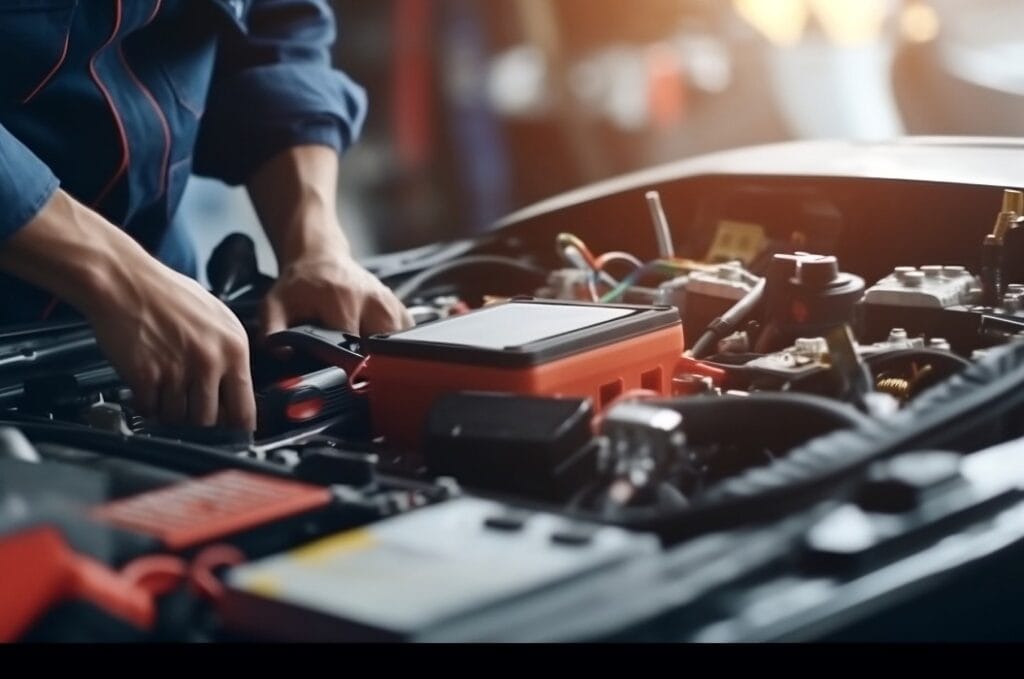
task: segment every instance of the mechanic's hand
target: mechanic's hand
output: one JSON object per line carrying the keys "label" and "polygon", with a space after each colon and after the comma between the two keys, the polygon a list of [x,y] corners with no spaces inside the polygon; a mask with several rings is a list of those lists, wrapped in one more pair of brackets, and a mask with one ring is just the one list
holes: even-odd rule
{"label": "mechanic's hand", "polygon": [[376,334],[389,333],[412,327],[412,319],[405,308],[386,286],[345,253],[332,256],[322,254],[298,259],[286,266],[265,300],[263,319],[264,334],[270,335],[304,323],[315,323],[324,327],[366,337]]}
{"label": "mechanic's hand", "polygon": [[237,319],[225,306],[193,281],[162,265],[118,227],[59,189],[37,215],[0,247],[0,269],[47,290],[78,309],[93,325],[100,347],[134,393],[141,412],[170,424],[225,425],[254,431],[256,418],[245,331]]}
{"label": "mechanic's hand", "polygon": [[379,281],[354,260],[336,211],[339,170],[338,152],[333,148],[312,144],[285,149],[258,168],[248,182],[249,195],[273,248],[280,266],[279,279],[266,298],[263,316],[263,331],[267,336],[302,324],[316,324],[330,329],[363,336],[392,332],[412,326],[412,319],[398,299]]}
{"label": "mechanic's hand", "polygon": [[139,267],[128,289],[88,314],[101,348],[134,393],[136,406],[143,415],[156,417],[164,424],[187,424],[198,427],[225,426],[253,431],[256,427],[256,412],[250,371],[248,339],[243,326],[231,311],[194,281],[171,270],[154,260]]}

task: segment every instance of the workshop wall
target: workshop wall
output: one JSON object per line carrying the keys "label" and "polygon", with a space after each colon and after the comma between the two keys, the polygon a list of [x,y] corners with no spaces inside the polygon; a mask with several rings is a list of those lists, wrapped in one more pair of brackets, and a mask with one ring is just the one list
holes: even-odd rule
{"label": "workshop wall", "polygon": [[[841,0],[641,0],[626,3],[618,0],[334,0],[340,26],[335,62],[369,90],[371,111],[362,142],[345,157],[340,202],[345,225],[359,254],[390,251],[480,231],[507,212],[588,182],[714,150],[800,138],[888,139],[905,134],[1020,135],[1024,130],[1024,41],[1013,27],[1024,24],[1024,7],[1011,0],[874,0],[852,3]],[[203,254],[229,231],[256,229],[248,198],[208,182],[195,182],[188,193],[182,218],[203,225],[197,234]],[[272,273],[276,267],[266,241],[258,237],[262,268]]]}

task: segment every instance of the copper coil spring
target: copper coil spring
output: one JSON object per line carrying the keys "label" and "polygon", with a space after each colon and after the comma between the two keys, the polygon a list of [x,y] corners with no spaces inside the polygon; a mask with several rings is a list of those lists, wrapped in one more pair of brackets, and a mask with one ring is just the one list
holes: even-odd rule
{"label": "copper coil spring", "polygon": [[913,385],[911,381],[903,378],[890,378],[879,379],[876,385],[878,391],[892,396],[902,401],[909,400],[912,394]]}

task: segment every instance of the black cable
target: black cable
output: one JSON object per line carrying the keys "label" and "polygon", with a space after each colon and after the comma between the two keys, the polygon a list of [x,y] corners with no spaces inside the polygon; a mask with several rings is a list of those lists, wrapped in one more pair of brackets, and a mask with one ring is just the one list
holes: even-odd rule
{"label": "black cable", "polygon": [[[874,420],[851,406],[822,397],[805,394],[757,393],[747,397],[735,396],[654,400],[647,402],[651,406],[673,410],[683,415],[687,444],[698,448],[711,445],[769,448],[779,451],[789,451],[810,440],[838,432],[863,430],[873,426]],[[617,507],[611,512],[588,506],[606,487],[603,483],[588,487],[574,498],[575,506],[570,505],[570,509],[591,519],[625,525],[635,529],[650,530],[670,539],[683,533],[692,534],[710,528],[728,528],[748,520],[756,520],[765,509],[754,502],[753,510],[738,521],[740,514],[721,510],[721,506],[740,507],[729,502],[708,502],[703,492],[690,499],[695,503],[686,508],[667,509],[663,507]],[[741,473],[740,477],[767,475],[774,477],[773,467],[760,467]],[[814,475],[816,466],[799,464],[799,476]],[[720,483],[710,489],[712,495],[724,484]],[[791,475],[782,474],[784,481],[794,480]]]}
{"label": "black cable", "polygon": [[460,269],[472,267],[500,267],[509,268],[542,279],[547,279],[548,271],[540,267],[510,257],[481,255],[467,257],[451,261],[426,270],[414,276],[393,290],[400,301],[407,304],[411,302],[413,297],[428,283],[447,274]]}
{"label": "black cable", "polygon": [[83,427],[56,423],[41,423],[25,421],[0,421],[0,427],[11,427],[20,430],[31,440],[60,445],[168,469],[190,475],[208,474],[226,469],[235,469],[287,479],[294,478],[290,471],[277,465],[247,459],[233,453],[193,444],[144,436],[125,436],[115,433]]}
{"label": "black cable", "polygon": [[714,353],[718,342],[734,332],[740,325],[755,309],[760,303],[764,297],[767,285],[767,278],[762,278],[759,282],[748,294],[721,317],[713,321],[694,345],[689,353],[698,360]]}
{"label": "black cable", "polygon": [[669,544],[694,535],[730,528],[752,521],[765,521],[804,509],[824,499],[841,500],[874,461],[914,450],[976,450],[1019,435],[1019,413],[1024,406],[1024,344],[1001,349],[921,396],[905,410],[887,419],[871,419],[863,426],[826,433],[798,447],[768,467],[755,468],[716,484],[696,500],[690,509],[665,513],[641,509],[630,510],[614,522],[634,529],[655,532]]}
{"label": "black cable", "polygon": [[692,445],[727,444],[768,446],[780,449],[789,449],[809,440],[837,430],[862,428],[870,425],[873,420],[853,407],[834,400],[809,394],[789,393],[756,393],[745,397],[731,396],[669,400],[650,400],[650,405],[673,410],[683,415],[687,439]]}
{"label": "black cable", "polygon": [[971,361],[950,352],[936,349],[926,348],[928,349],[901,349],[865,356],[864,361],[874,372],[881,372],[903,366],[916,361],[933,365],[939,364],[950,373],[955,373],[972,366]]}

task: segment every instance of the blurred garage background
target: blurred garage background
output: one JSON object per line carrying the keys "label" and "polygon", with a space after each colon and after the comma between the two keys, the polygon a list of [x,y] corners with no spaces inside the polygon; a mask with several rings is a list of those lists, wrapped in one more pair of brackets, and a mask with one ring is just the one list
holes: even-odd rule
{"label": "blurred garage background", "polygon": [[[563,191],[622,173],[716,150],[801,138],[885,139],[905,135],[1024,136],[1024,3],[1019,0],[373,0],[334,0],[340,31],[334,55],[337,65],[368,89],[372,109],[361,142],[344,157],[339,205],[346,230],[360,255],[392,251],[480,232],[505,213]],[[259,232],[244,192],[193,179],[181,215],[195,235],[202,258],[227,232]],[[264,239],[259,237],[261,268],[272,274],[277,268]]]}

